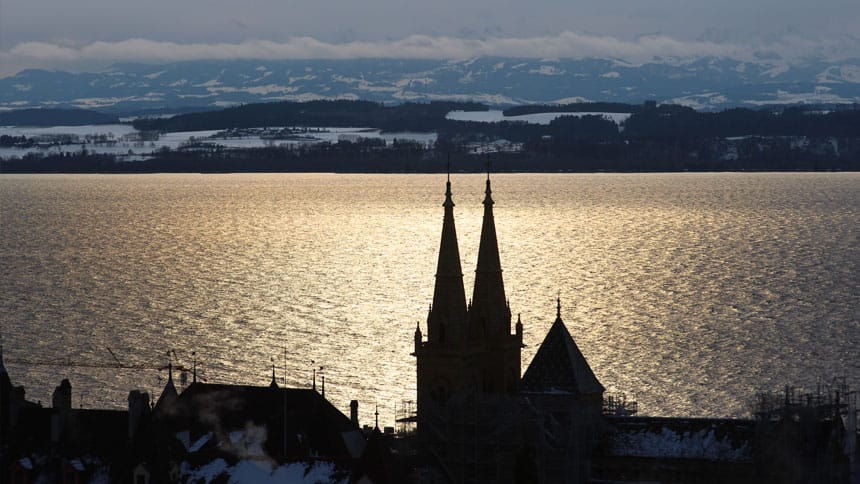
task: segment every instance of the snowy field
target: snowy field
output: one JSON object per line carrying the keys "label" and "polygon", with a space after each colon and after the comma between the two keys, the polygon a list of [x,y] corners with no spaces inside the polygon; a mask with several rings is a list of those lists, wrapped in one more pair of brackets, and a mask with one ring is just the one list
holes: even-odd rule
{"label": "snowy field", "polygon": [[226,134],[215,130],[166,133],[158,135],[156,139],[141,139],[141,134],[130,125],[122,124],[104,125],[39,127],[0,127],[0,135],[21,136],[36,140],[38,146],[28,147],[0,147],[0,159],[23,156],[29,153],[53,154],[68,152],[79,152],[85,148],[87,152],[139,158],[148,156],[162,148],[176,149],[193,141],[218,145],[228,148],[254,148],[270,146],[293,146],[312,143],[329,142],[335,143],[342,140],[354,141],[358,138],[383,139],[390,145],[395,139],[415,141],[426,145],[436,142],[436,133],[381,133],[378,129],[362,128],[308,128],[288,139],[269,139],[261,136],[263,130],[246,130],[247,134],[239,136]]}
{"label": "snowy field", "polygon": [[579,112],[555,112],[537,113],[525,115],[511,116],[505,116],[501,110],[478,111],[458,111],[450,111],[446,116],[446,119],[458,121],[484,122],[488,123],[506,121],[546,125],[558,117],[567,116],[582,116],[593,115],[605,117],[619,124],[631,116],[630,113]]}

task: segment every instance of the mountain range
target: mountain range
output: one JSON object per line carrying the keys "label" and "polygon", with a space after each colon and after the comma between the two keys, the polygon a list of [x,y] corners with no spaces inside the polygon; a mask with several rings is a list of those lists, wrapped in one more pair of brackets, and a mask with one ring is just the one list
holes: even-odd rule
{"label": "mountain range", "polygon": [[838,61],[812,60],[787,62],[777,59],[751,62],[717,57],[686,59],[666,58],[638,64],[618,59],[597,58],[575,59],[522,59],[482,57],[458,61],[400,59],[187,61],[165,64],[117,64],[101,72],[72,72],[29,69],[0,80],[0,109],[51,108],[87,108],[114,113],[129,113],[156,110],[202,109],[268,101],[332,99],[361,99],[385,103],[420,102],[439,100],[475,101],[497,106],[537,103],[563,103],[593,101],[640,103],[646,100],[685,105],[706,111],[739,106],[752,107],[773,104],[835,104],[860,103],[860,59]]}

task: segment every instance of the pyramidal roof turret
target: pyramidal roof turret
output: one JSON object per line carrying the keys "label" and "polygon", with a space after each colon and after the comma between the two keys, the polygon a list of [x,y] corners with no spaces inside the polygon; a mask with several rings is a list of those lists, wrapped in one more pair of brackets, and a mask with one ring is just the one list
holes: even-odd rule
{"label": "pyramidal roof turret", "polygon": [[269,387],[273,389],[277,389],[278,387],[276,380],[275,367],[274,362],[272,365],[272,376],[271,381]]}
{"label": "pyramidal roof turret", "polygon": [[178,399],[178,393],[175,387],[172,376],[172,361],[168,365],[168,381],[156,404],[156,408],[163,408],[172,406]]}
{"label": "pyramidal roof turret", "polygon": [[568,331],[561,318],[561,305],[559,297],[557,308],[557,317],[542,343],[534,358],[522,377],[521,388],[527,392],[543,393],[552,392],[562,392],[576,394],[596,394],[603,393],[604,389],[596,377]]}
{"label": "pyramidal roof turret", "polygon": [[443,223],[437,267],[433,301],[428,318],[428,341],[432,343],[451,341],[459,337],[465,324],[466,310],[466,304],[462,270],[453,213],[454,203],[452,199],[450,175],[449,172],[446,186]]}
{"label": "pyramidal roof turret", "polygon": [[499,337],[510,335],[510,312],[506,300],[494,221],[491,183],[488,170],[484,201],[483,199],[484,211],[472,303],[470,311],[470,324],[474,330],[491,337],[495,336]]}

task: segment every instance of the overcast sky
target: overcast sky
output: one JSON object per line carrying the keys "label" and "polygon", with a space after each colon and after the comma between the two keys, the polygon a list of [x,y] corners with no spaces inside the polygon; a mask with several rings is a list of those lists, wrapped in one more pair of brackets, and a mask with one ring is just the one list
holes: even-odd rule
{"label": "overcast sky", "polygon": [[119,61],[168,61],[201,58],[423,57],[450,58],[505,54],[538,57],[575,57],[595,55],[645,58],[656,55],[714,54],[739,56],[772,51],[781,55],[845,57],[860,56],[860,0],[437,0],[431,1],[397,0],[0,0],[0,75],[8,75],[27,66],[54,67],[77,70]]}

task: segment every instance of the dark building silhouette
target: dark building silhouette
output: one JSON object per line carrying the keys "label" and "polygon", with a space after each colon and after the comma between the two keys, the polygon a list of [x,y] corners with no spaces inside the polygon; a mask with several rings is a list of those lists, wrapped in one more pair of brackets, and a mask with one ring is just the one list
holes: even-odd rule
{"label": "dark building silhouette", "polygon": [[378,428],[360,430],[357,419],[346,416],[314,389],[280,388],[274,377],[267,386],[211,384],[194,381],[180,393],[173,382],[172,367],[168,367],[168,380],[157,402],[152,406],[148,393],[135,390],[129,393],[127,410],[76,409],[71,407],[72,384],[65,378],[54,392],[52,408],[23,400],[23,387],[13,388],[0,353],[0,444],[0,483],[29,484],[40,482],[77,484],[90,482],[147,484],[182,482],[250,482],[257,471],[263,475],[304,475],[315,472],[325,481],[365,483],[402,483],[408,480],[408,470],[391,449],[392,436],[382,434]]}
{"label": "dark building silhouette", "polygon": [[428,315],[426,341],[419,326],[414,332],[414,352],[417,362],[417,447],[431,471],[425,482],[488,483],[683,482],[731,482],[806,483],[858,481],[855,411],[838,397],[850,394],[845,386],[831,400],[810,396],[803,401],[789,399],[757,414],[755,419],[710,419],[634,417],[635,408],[614,397],[604,399],[604,390],[562,320],[561,300],[557,301],[556,318],[527,369],[519,377],[523,327],[519,317],[511,333],[511,311],[505,294],[495,228],[489,175],[484,200],[484,213],[472,301],[466,304],[454,219],[450,177],[446,184],[443,222],[433,301]]}
{"label": "dark building silhouette", "polygon": [[491,180],[487,176],[483,218],[472,301],[466,304],[454,219],[450,177],[446,184],[443,224],[433,301],[427,319],[427,341],[423,340],[420,327],[415,330],[414,355],[417,359],[418,437],[424,450],[448,480],[459,482],[587,482],[590,455],[600,423],[604,389],[594,375],[561,319],[561,304],[558,300],[556,320],[530,366],[521,379],[521,356],[523,325],[519,317],[511,333],[511,312],[505,293],[494,218]]}

